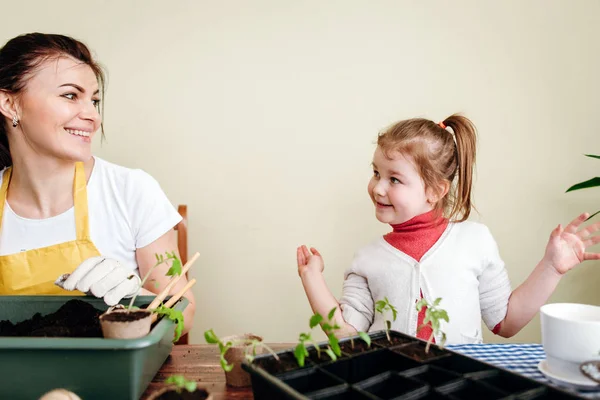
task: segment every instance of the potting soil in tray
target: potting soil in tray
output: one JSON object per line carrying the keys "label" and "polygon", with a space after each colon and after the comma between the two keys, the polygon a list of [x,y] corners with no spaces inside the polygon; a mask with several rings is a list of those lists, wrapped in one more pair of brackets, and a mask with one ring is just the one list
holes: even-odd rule
{"label": "potting soil in tray", "polygon": [[[11,377],[0,384],[0,399],[38,399],[45,393],[57,388],[63,388],[77,394],[83,400],[102,400],[111,399],[138,400],[171,352],[175,327],[174,321],[162,317],[145,337],[134,339],[106,339],[100,336],[90,337],[4,336],[0,338],[0,376]],[[47,331],[57,332],[52,326],[66,326],[79,325],[84,314],[98,322],[98,312],[108,308],[103,299],[90,296],[0,296],[0,321],[11,321],[2,323],[2,330],[18,331],[22,334],[40,332],[41,327]],[[139,296],[133,305],[142,308],[153,300],[154,296]],[[189,303],[185,297],[174,305],[175,310],[183,311]],[[82,332],[75,333],[72,329],[71,334],[83,336]],[[123,306],[130,302],[125,298]]]}
{"label": "potting soil in tray", "polygon": [[[304,367],[296,365],[292,368],[287,362],[287,368],[281,368],[271,354],[259,355],[252,364],[243,363],[242,367],[251,374],[254,397],[256,400],[307,399],[338,400],[342,399],[365,400],[393,399],[398,400],[433,399],[501,399],[505,400],[528,399],[577,399],[577,395],[477,360],[456,352],[434,345],[425,353],[426,342],[392,330],[392,340],[388,342],[384,332],[371,333],[372,345],[366,350],[358,337],[354,338],[355,349],[342,354],[337,360],[317,363],[308,358]],[[293,348],[279,353],[280,358],[293,358]],[[351,349],[344,338],[340,344],[343,349]]]}
{"label": "potting soil in tray", "polygon": [[170,391],[166,392],[155,398],[155,400],[203,400],[207,399],[209,395],[207,391],[203,389],[197,389],[192,392],[185,391],[187,390],[182,390],[180,394],[175,391]]}
{"label": "potting soil in tray", "polygon": [[99,321],[99,316],[104,312],[96,308],[87,302],[76,299],[73,299],[68,301],[55,312],[50,314],[44,315],[37,313],[31,318],[14,324],[8,320],[0,321],[0,336],[7,337],[102,337],[102,333]]}

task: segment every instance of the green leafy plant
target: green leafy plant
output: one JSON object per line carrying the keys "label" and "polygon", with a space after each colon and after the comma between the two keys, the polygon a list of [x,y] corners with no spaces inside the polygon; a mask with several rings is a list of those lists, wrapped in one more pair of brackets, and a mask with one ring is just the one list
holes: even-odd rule
{"label": "green leafy plant", "polygon": [[[172,252],[165,252],[165,254],[155,254],[156,262],[150,269],[141,282],[139,290],[131,299],[127,309],[129,312],[138,308],[133,305],[136,299],[151,273],[155,268],[170,261],[171,265],[169,269],[165,275],[171,277],[182,274],[182,265],[180,260],[174,251]],[[154,309],[148,309],[147,311],[154,313],[160,316],[164,316],[176,323],[175,332],[173,342],[176,342],[181,336],[184,326],[184,317],[181,311],[169,308],[162,304]],[[157,287],[157,281],[153,284]]]}
{"label": "green leafy plant", "polygon": [[[309,325],[311,332],[304,333],[300,333],[299,338],[299,342],[295,348],[294,355],[300,367],[304,367],[306,357],[308,357],[309,353],[306,343],[311,343],[317,352],[317,357],[321,359],[321,352],[323,352],[329,356],[331,360],[335,361],[341,354],[341,349],[339,345],[339,340],[335,335],[335,331],[340,329],[339,325],[334,321],[332,322],[337,307],[334,307],[328,314],[328,318],[326,322],[323,322],[324,320],[323,316],[318,313],[313,314],[309,321]],[[312,338],[312,329],[319,325],[320,324],[328,339],[327,347],[323,349]]]}
{"label": "green leafy plant", "polygon": [[[585,181],[576,184],[572,186],[567,189],[566,193],[587,188],[600,187],[600,177],[595,177]],[[600,155],[585,154],[585,156],[591,158],[600,159]],[[600,211],[598,211],[589,216],[588,220],[600,213]]]}
{"label": "green leafy plant", "polygon": [[164,316],[176,323],[173,342],[177,342],[180,338],[182,334],[184,326],[184,317],[182,311],[181,311],[166,307],[162,304],[155,309],[147,310],[157,314],[161,316]]}
{"label": "green leafy plant", "polygon": [[141,291],[141,289],[144,285],[154,269],[164,263],[171,261],[171,266],[165,275],[171,277],[177,275],[181,275],[182,269],[181,262],[174,251],[172,252],[166,252],[165,255],[160,254],[155,254],[156,259],[156,263],[150,269],[146,275],[141,281],[140,288],[136,294],[131,298],[128,308],[128,310],[132,310],[135,300]]}
{"label": "green leafy plant", "polygon": [[165,384],[169,384],[174,385],[177,393],[181,393],[184,389],[189,392],[194,392],[197,388],[197,382],[188,380],[182,375],[169,375],[164,381]]}
{"label": "green leafy plant", "polygon": [[426,299],[423,298],[417,302],[416,307],[417,311],[419,311],[424,307],[426,307],[425,316],[422,325],[418,327],[417,332],[427,326],[428,323],[431,323],[432,333],[429,338],[424,352],[428,353],[430,346],[435,335],[441,336],[442,340],[439,346],[443,347],[446,341],[446,334],[440,329],[442,319],[449,323],[449,317],[446,311],[440,308],[439,305],[442,299],[438,298],[431,304],[428,303]]}
{"label": "green leafy plant", "polygon": [[267,345],[263,341],[256,339],[243,339],[224,342],[215,334],[213,329],[210,329],[204,332],[205,341],[209,344],[214,344],[218,345],[220,356],[220,363],[223,370],[227,372],[231,371],[235,365],[228,363],[225,357],[226,353],[232,346],[245,345],[245,359],[250,363],[253,361],[256,355],[256,349],[262,347],[272,354],[277,361],[279,361],[278,355]]}
{"label": "green leafy plant", "polygon": [[[391,344],[391,339],[389,333],[391,326],[392,322],[396,320],[397,316],[397,310],[389,301],[387,297],[384,297],[384,300],[380,300],[376,302],[375,308],[376,312],[378,312],[383,316],[385,323],[385,331],[387,339]],[[386,319],[385,315],[387,310],[392,313],[392,321]]]}

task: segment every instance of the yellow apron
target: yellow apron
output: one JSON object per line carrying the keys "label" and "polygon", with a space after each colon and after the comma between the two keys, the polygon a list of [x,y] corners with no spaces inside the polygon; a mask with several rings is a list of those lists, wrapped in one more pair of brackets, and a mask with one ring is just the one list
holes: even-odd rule
{"label": "yellow apron", "polygon": [[[89,231],[88,206],[85,171],[82,162],[76,162],[75,167],[75,174],[73,190],[76,233],[76,240],[46,247],[4,256],[0,256],[0,295],[84,295],[78,291],[67,291],[53,284],[60,275],[73,272],[83,261],[91,257],[100,256],[100,253],[90,239]],[[2,227],[2,220],[12,168],[8,168],[4,174],[0,191],[0,230]]]}

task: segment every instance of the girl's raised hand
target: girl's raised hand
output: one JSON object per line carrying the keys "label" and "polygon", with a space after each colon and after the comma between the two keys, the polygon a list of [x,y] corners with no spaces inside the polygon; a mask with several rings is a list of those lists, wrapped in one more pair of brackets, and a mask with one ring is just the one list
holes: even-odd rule
{"label": "girl's raised hand", "polygon": [[309,252],[308,248],[304,245],[297,248],[297,255],[298,273],[301,278],[306,272],[315,273],[321,273],[324,269],[324,263],[322,258],[319,252],[315,248],[311,248]]}
{"label": "girl's raised hand", "polygon": [[600,229],[600,222],[592,224],[578,231],[584,221],[589,217],[589,213],[583,213],[567,225],[564,229],[560,225],[552,231],[550,238],[545,251],[544,260],[547,264],[555,269],[558,274],[564,274],[575,267],[582,262],[588,260],[596,260],[600,259],[600,253],[590,252],[586,252],[587,248],[600,242],[600,235],[596,234]]}

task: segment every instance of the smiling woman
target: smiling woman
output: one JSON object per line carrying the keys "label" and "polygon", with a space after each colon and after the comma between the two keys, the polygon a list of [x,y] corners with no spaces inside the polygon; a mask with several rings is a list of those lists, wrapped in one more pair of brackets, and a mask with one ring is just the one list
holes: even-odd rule
{"label": "smiling woman", "polygon": [[[103,298],[107,304],[112,305],[138,292],[141,284],[140,275],[145,275],[155,263],[155,254],[178,252],[173,228],[181,219],[157,182],[147,173],[113,164],[92,155],[91,143],[98,129],[103,134],[100,103],[104,93],[104,73],[86,46],[73,38],[60,35],[33,33],[12,38],[0,51],[0,176],[0,294],[25,295],[47,294],[68,295],[88,293]],[[157,294],[166,286],[168,265],[152,270],[146,290]],[[185,312],[185,333],[190,329],[195,308],[193,295],[189,291],[186,295],[190,303]],[[183,276],[170,292],[176,293],[188,283]],[[69,279],[61,280],[62,274],[72,274]]]}

